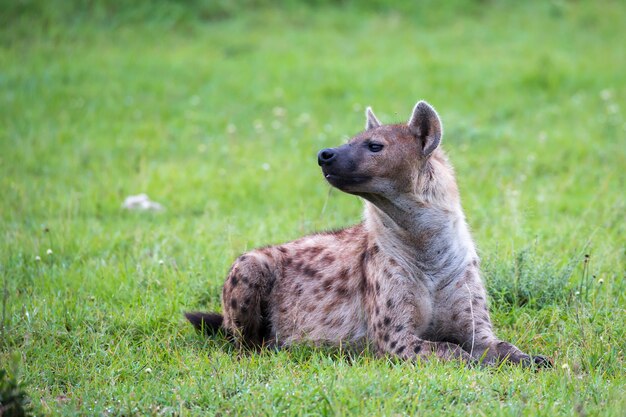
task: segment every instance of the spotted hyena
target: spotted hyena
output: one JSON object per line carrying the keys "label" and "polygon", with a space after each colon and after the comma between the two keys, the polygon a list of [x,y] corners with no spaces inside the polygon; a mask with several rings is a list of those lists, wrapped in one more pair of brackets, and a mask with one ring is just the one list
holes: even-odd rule
{"label": "spotted hyena", "polygon": [[301,342],[366,345],[381,354],[405,358],[436,356],[440,358],[497,363],[503,360],[525,364],[549,364],[549,360],[541,356],[531,357],[513,345],[496,337],[490,320],[485,289],[480,277],[479,259],[463,213],[452,167],[439,145],[442,137],[442,124],[436,111],[424,101],[419,101],[406,124],[382,125],[369,107],[366,111],[366,129],[342,146],[320,150],[318,163],[326,180],[341,191],[359,196],[365,200],[364,221],[358,225],[341,230],[314,234],[285,244],[257,249],[242,255],[234,262],[223,287],[222,302],[223,315],[212,313],[190,313],[186,315],[193,325],[211,334],[221,327],[242,346],[257,347],[265,345],[283,346]]}

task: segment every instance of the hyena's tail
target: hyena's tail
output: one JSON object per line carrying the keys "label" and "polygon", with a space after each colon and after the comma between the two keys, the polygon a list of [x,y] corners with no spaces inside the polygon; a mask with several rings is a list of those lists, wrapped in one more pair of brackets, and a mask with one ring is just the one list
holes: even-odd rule
{"label": "hyena's tail", "polygon": [[188,312],[184,315],[190,323],[199,331],[203,332],[210,336],[217,334],[221,329],[223,332],[223,315],[216,313],[194,312]]}

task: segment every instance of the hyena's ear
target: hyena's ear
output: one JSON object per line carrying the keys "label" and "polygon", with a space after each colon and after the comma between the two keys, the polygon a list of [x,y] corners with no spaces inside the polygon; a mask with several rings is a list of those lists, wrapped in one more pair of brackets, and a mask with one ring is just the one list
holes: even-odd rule
{"label": "hyena's ear", "polygon": [[427,157],[437,148],[441,140],[443,131],[441,122],[437,113],[429,104],[424,101],[419,101],[414,108],[408,124],[414,134],[421,144],[422,156]]}
{"label": "hyena's ear", "polygon": [[365,127],[367,131],[368,130],[381,126],[381,122],[377,119],[372,110],[371,107],[367,107],[366,110],[366,123]]}

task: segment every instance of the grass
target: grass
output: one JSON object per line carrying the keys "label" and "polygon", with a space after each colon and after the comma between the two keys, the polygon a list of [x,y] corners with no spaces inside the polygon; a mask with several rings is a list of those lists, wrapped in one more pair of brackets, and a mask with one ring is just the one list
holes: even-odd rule
{"label": "grass", "polygon": [[[263,2],[245,2],[244,12],[196,1],[199,12],[175,2],[131,3],[114,8],[110,1],[59,3],[58,11],[46,1],[0,2],[5,11],[0,32],[0,269],[3,289],[0,366],[28,392],[36,415],[504,415],[622,415],[625,408],[626,218],[626,122],[623,111],[626,87],[623,21],[626,9],[620,2],[457,2],[452,6],[402,4],[399,12],[379,1],[368,7],[349,2],[312,7],[290,3],[282,10]],[[363,107],[371,104],[382,121],[403,121],[420,97],[437,107],[445,125],[443,144],[455,166],[467,216],[480,248],[497,334],[526,350],[555,358],[555,370],[535,373],[516,368],[464,369],[453,363],[414,364],[309,347],[241,356],[221,338],[207,340],[195,334],[181,315],[188,309],[219,309],[220,284],[234,256],[252,247],[289,240],[310,232],[353,224],[360,218],[360,201],[327,188],[315,163],[316,150],[338,144],[364,126]],[[132,213],[119,208],[125,196],[142,192],[166,206],[164,213]],[[84,4],[94,5],[94,12],[77,9]]]}

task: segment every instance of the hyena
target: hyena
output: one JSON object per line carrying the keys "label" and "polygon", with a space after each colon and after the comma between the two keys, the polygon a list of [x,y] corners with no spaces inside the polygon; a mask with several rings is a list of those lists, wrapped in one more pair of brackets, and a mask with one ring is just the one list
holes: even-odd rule
{"label": "hyena", "polygon": [[443,130],[439,116],[428,103],[421,101],[416,104],[407,124],[382,125],[369,107],[366,111],[366,129],[340,147],[323,149],[318,154],[318,163],[326,180],[341,191],[361,197],[365,201],[364,220],[358,225],[341,230],[313,234],[285,244],[257,249],[241,255],[233,264],[223,287],[222,304],[223,313],[187,313],[186,317],[197,328],[211,334],[222,328],[240,345],[250,347],[291,345],[295,343],[366,345],[379,354],[405,358],[427,358],[432,355],[442,358],[493,364],[506,360],[515,363],[549,365],[550,360],[542,356],[531,357],[513,345],[496,337],[490,320],[485,289],[480,277],[479,259],[464,216],[452,167],[440,146]]}

